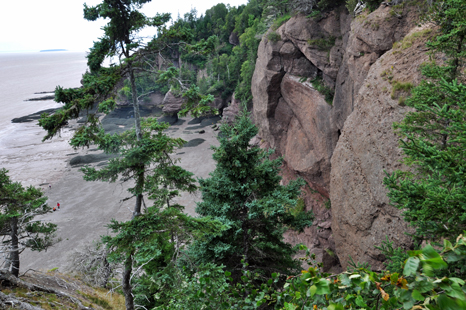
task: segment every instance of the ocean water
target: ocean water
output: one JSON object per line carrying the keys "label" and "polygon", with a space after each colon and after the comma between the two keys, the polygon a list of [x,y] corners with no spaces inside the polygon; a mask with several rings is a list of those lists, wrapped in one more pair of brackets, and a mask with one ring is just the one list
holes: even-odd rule
{"label": "ocean water", "polygon": [[37,125],[37,121],[26,123],[11,123],[11,119],[28,115],[42,110],[59,107],[61,105],[52,100],[38,101],[24,101],[28,99],[40,97],[53,94],[34,94],[42,92],[53,92],[57,85],[65,87],[79,87],[81,78],[87,67],[84,52],[56,52],[38,53],[0,53],[0,168],[6,168],[14,181],[20,181],[25,185],[37,186],[60,178],[66,168],[66,154],[70,152],[71,148],[68,143],[71,134],[69,130],[63,130],[60,136],[45,142],[41,141],[45,134],[44,130]]}
{"label": "ocean water", "polygon": [[38,52],[36,53],[0,53],[0,133],[11,126],[11,119],[27,115],[42,110],[60,106],[52,100],[42,101],[24,101],[31,98],[44,96],[47,94],[33,94],[40,92],[53,92],[57,85],[65,87],[79,87],[82,75],[86,70],[87,66],[84,52],[52,52],[42,53]]}

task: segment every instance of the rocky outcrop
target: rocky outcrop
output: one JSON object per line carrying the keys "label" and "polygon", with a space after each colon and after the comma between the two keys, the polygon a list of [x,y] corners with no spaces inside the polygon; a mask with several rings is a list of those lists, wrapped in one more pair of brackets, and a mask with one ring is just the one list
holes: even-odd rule
{"label": "rocky outcrop", "polygon": [[226,123],[231,125],[233,124],[235,120],[237,115],[239,114],[241,109],[240,108],[241,104],[239,100],[236,100],[234,94],[233,94],[231,102],[229,106],[225,108],[224,108],[222,116],[222,123]]}
{"label": "rocky outcrop", "polygon": [[184,101],[183,97],[179,96],[175,96],[170,90],[169,92],[167,92],[163,100],[162,105],[163,106],[162,110],[165,114],[172,115],[177,115],[178,112],[181,111]]}
{"label": "rocky outcrop", "polygon": [[235,46],[238,45],[239,45],[240,41],[239,43],[239,38],[236,32],[232,32],[229,37],[229,43]]}
{"label": "rocky outcrop", "polygon": [[398,246],[410,247],[410,239],[405,233],[412,231],[400,215],[400,211],[389,204],[386,188],[382,185],[385,173],[404,168],[400,162],[403,153],[398,147],[399,137],[393,132],[392,124],[402,120],[407,110],[399,101],[398,95],[392,92],[392,83],[399,82],[419,83],[421,77],[418,66],[429,59],[425,52],[425,40],[420,40],[405,50],[391,50],[378,59],[371,67],[356,99],[354,110],[345,122],[343,131],[332,158],[331,187],[330,198],[332,202],[332,227],[339,257],[344,267],[351,256],[354,261],[366,261],[375,269],[381,269],[384,258],[373,245],[379,245],[387,238]]}
{"label": "rocky outcrop", "polygon": [[[399,167],[400,151],[397,147],[397,140],[391,129],[392,122],[400,119],[405,111],[382,89],[390,86],[380,86],[370,79],[381,73],[377,66],[392,48],[393,43],[403,38],[415,24],[417,11],[406,5],[399,19],[389,6],[382,6],[371,14],[364,13],[353,20],[344,7],[334,10],[318,21],[302,16],[293,17],[276,31],[282,39],[272,43],[266,34],[260,43],[252,85],[254,119],[259,128],[259,136],[265,141],[261,146],[276,148],[277,155],[284,156],[284,182],[297,176],[303,177],[309,185],[304,194],[307,209],[313,211],[316,216],[315,224],[302,235],[286,233],[289,241],[306,243],[327,265],[338,264],[338,259],[328,253],[337,253],[344,268],[349,256],[370,262],[377,268],[384,257],[379,257],[373,246],[379,245],[386,234],[397,245],[409,246],[409,242],[402,232],[408,229],[399,216],[398,211],[389,206],[382,180],[384,175],[383,169],[390,171]],[[335,95],[331,104],[327,103],[324,96],[309,82],[317,77],[327,87],[334,89]],[[417,62],[407,57],[403,61],[413,66],[406,69],[416,73],[402,81],[418,80]],[[343,234],[349,229],[348,225],[353,225],[354,233]],[[411,52],[420,57],[422,53],[417,50]],[[352,253],[346,251],[350,243]],[[350,124],[348,116],[353,115]],[[377,96],[384,92],[383,98]]]}
{"label": "rocky outcrop", "polygon": [[157,107],[161,105],[162,104],[165,97],[162,93],[157,92],[153,92],[155,93],[152,93],[148,96],[148,100],[145,101],[145,100],[142,101],[142,105],[157,106]]}

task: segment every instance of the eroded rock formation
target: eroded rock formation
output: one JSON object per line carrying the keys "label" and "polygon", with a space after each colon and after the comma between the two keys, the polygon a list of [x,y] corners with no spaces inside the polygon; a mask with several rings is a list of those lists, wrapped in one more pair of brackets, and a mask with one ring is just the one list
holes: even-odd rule
{"label": "eroded rock formation", "polygon": [[[349,255],[356,260],[369,262],[375,268],[379,268],[384,259],[374,247],[387,237],[397,245],[409,246],[409,239],[402,233],[408,230],[398,210],[389,205],[383,184],[384,170],[390,172],[400,167],[401,153],[397,146],[397,138],[391,129],[392,123],[401,120],[406,109],[398,104],[397,98],[392,99],[390,80],[382,80],[383,70],[393,70],[392,78],[416,83],[420,78],[418,66],[425,59],[423,43],[416,44],[405,51],[393,54],[391,50],[394,42],[401,40],[411,29],[416,28],[416,10],[406,5],[402,13],[393,14],[391,6],[382,6],[371,14],[365,13],[353,19],[343,7],[334,10],[318,21],[302,16],[293,17],[276,31],[282,39],[272,43],[265,34],[260,44],[252,84],[254,120],[259,127],[259,134],[263,141],[261,146],[275,148],[278,155],[284,156],[285,162],[283,172],[285,181],[301,175],[308,183],[304,197],[307,209],[313,211],[316,216],[315,224],[303,234],[299,235],[289,232],[286,237],[293,243],[304,242],[323,261],[326,269],[338,264],[338,259],[331,255],[336,252],[342,266],[346,267]],[[332,104],[327,103],[323,95],[309,82],[317,77],[335,92]]]}
{"label": "eroded rock formation", "polygon": [[178,111],[181,111],[183,103],[184,103],[184,98],[180,96],[176,96],[171,92],[173,91],[168,91],[170,92],[167,92],[163,100],[162,105],[163,106],[162,111],[166,114],[174,116],[177,116]]}

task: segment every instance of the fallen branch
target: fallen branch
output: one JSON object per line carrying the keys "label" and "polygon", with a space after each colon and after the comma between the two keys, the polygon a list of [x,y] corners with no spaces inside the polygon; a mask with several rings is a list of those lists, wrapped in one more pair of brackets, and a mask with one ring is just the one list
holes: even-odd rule
{"label": "fallen branch", "polygon": [[7,295],[2,292],[0,292],[0,306],[2,309],[8,305],[15,309],[26,310],[42,310],[42,308],[34,306],[28,303],[21,301],[14,297]]}
{"label": "fallen branch", "polygon": [[[52,288],[42,286],[30,283],[17,278],[10,273],[4,270],[0,270],[0,281],[3,282],[9,283],[10,285],[26,289],[30,291],[37,291],[54,294],[63,297],[67,298],[77,305],[78,305],[79,309],[84,310],[89,310],[94,309],[90,307],[86,307],[82,304],[80,300],[66,293],[56,290]],[[34,308],[29,308],[32,309]]]}

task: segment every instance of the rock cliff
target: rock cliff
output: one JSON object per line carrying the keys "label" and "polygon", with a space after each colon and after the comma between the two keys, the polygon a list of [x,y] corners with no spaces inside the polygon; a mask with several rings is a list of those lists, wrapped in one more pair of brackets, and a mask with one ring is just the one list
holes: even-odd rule
{"label": "rock cliff", "polygon": [[[401,120],[406,110],[399,97],[408,95],[392,91],[395,82],[416,84],[420,80],[419,65],[426,60],[424,40],[412,41],[410,46],[393,50],[394,43],[403,39],[408,33],[422,30],[417,25],[417,9],[406,2],[402,8],[383,4],[372,13],[365,12],[354,18],[342,7],[328,13],[320,20],[299,16],[294,17],[276,30],[280,40],[268,40],[278,36],[267,33],[260,43],[252,84],[254,120],[259,127],[262,146],[275,148],[277,154],[285,158],[283,173],[285,182],[297,176],[304,178],[308,184],[303,197],[308,210],[312,210],[316,216],[314,226],[299,235],[289,232],[286,237],[291,243],[304,242],[323,262],[326,269],[339,267],[338,260],[345,269],[350,256],[356,261],[369,262],[375,270],[382,266],[383,257],[374,247],[387,237],[397,246],[410,247],[409,238],[403,233],[410,230],[400,216],[400,211],[390,206],[383,183],[384,171],[390,172],[400,168],[401,150],[397,147],[398,140],[391,128],[393,122]],[[331,103],[317,90],[316,81],[335,91]]]}

